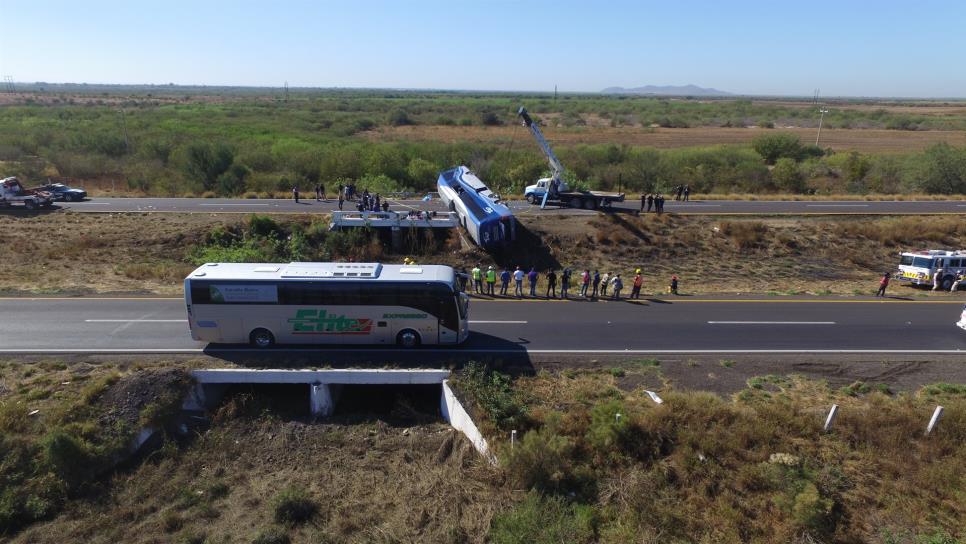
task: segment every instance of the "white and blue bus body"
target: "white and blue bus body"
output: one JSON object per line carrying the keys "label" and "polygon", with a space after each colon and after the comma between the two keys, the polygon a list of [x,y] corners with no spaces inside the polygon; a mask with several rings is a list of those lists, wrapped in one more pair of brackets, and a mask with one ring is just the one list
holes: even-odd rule
{"label": "white and blue bus body", "polygon": [[515,239],[516,223],[512,213],[506,205],[501,202],[499,196],[491,191],[482,181],[465,166],[459,166],[440,173],[437,184],[440,197],[450,210],[458,214],[461,224],[476,244],[485,249],[499,248]]}
{"label": "white and blue bus body", "polygon": [[293,263],[284,264],[252,263],[206,263],[190,274],[184,280],[185,300],[192,339],[214,343],[249,343],[258,348],[266,348],[276,344],[368,344],[413,347],[421,345],[457,345],[468,338],[468,298],[458,287],[453,268],[440,265],[384,265],[377,263]]}

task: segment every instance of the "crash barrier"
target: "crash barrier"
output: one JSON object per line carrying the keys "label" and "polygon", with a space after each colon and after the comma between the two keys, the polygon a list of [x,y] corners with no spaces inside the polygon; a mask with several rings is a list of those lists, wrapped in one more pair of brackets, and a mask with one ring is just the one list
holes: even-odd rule
{"label": "crash barrier", "polygon": [[362,211],[334,211],[330,225],[332,230],[344,227],[360,227],[393,228],[409,227],[420,228],[454,228],[459,224],[457,215],[453,212],[432,212],[420,211],[404,212],[390,211],[384,212]]}
{"label": "crash barrier", "polygon": [[443,418],[455,429],[463,433],[483,456],[493,464],[495,459],[478,428],[451,390],[447,382],[450,372],[446,370],[424,369],[366,369],[314,370],[236,369],[192,370],[196,385],[182,407],[188,411],[202,411],[213,408],[218,404],[229,386],[248,384],[279,385],[288,384],[305,384],[309,389],[309,410],[314,417],[325,417],[333,415],[342,385],[440,385],[442,390],[440,398],[440,408]]}

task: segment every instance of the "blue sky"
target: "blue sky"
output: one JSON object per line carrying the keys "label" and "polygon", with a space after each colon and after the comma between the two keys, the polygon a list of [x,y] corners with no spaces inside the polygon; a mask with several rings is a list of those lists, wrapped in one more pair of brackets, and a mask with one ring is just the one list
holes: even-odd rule
{"label": "blue sky", "polygon": [[3,37],[0,41],[0,74],[22,81],[282,86],[367,87],[515,90],[597,91],[609,86],[670,85],[695,84],[743,94],[807,95],[820,88],[823,96],[883,96],[966,97],[966,2],[896,1],[731,2],[727,1],[637,2],[405,0],[393,1],[189,1],[139,2],[0,0]]}

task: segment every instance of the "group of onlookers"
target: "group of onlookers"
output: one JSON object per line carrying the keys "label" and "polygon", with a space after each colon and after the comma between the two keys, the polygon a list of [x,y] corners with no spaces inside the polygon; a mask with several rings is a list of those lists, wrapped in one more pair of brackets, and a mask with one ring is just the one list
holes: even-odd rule
{"label": "group of onlookers", "polygon": [[[461,281],[461,289],[465,291],[472,289],[475,294],[493,296],[510,296],[509,291],[511,283],[514,287],[513,296],[523,298],[570,299],[572,289],[579,289],[576,298],[595,300],[600,298],[621,299],[625,284],[621,274],[606,272],[602,275],[598,270],[586,269],[575,276],[574,270],[565,267],[559,274],[552,268],[541,274],[532,266],[527,273],[518,265],[511,271],[508,267],[498,272],[492,265],[484,269],[478,264],[469,272],[464,271],[458,275]],[[643,283],[642,271],[639,267],[630,281],[631,291],[627,298],[639,300]],[[678,277],[673,275],[668,286],[668,294],[678,294]],[[538,285],[542,275],[545,282],[545,291],[543,295],[538,294]],[[497,295],[497,281],[501,284]],[[525,295],[525,287],[529,288]],[[471,282],[470,287],[465,284]]]}

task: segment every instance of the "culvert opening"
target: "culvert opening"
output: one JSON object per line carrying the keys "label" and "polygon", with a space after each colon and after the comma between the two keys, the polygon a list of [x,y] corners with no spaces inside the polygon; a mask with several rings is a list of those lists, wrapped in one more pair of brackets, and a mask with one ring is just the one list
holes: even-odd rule
{"label": "culvert opening", "polygon": [[335,404],[334,416],[344,418],[377,418],[392,423],[406,424],[441,421],[440,404],[442,385],[438,384],[358,384],[335,386],[339,388],[338,398]]}
{"label": "culvert opening", "polygon": [[310,417],[310,390],[308,384],[283,384],[255,383],[253,384],[233,384],[228,386],[220,403],[222,407],[232,410],[241,415],[259,416],[267,411],[284,419],[297,419]]}

